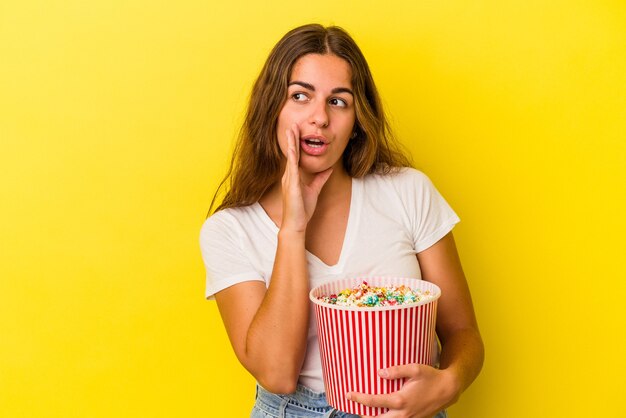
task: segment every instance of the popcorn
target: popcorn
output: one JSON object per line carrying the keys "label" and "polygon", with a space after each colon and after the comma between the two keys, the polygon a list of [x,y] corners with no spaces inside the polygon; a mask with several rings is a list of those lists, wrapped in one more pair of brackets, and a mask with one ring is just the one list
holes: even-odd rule
{"label": "popcorn", "polygon": [[380,287],[369,286],[364,280],[361,284],[351,289],[345,289],[338,293],[316,298],[323,302],[340,306],[363,307],[376,307],[389,306],[406,305],[426,300],[430,300],[436,298],[432,292],[427,290],[423,291],[410,288],[404,285]]}

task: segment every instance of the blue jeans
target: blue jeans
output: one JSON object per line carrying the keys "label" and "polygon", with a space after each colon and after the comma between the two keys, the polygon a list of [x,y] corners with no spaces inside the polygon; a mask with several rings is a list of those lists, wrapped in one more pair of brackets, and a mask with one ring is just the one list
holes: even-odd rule
{"label": "blue jeans", "polygon": [[[280,395],[274,394],[257,385],[257,395],[255,404],[251,413],[250,418],[358,418],[358,415],[350,414],[336,410],[328,404],[324,393],[318,393],[302,385],[298,385],[295,393],[287,395]],[[442,411],[434,418],[447,418],[446,412]]]}

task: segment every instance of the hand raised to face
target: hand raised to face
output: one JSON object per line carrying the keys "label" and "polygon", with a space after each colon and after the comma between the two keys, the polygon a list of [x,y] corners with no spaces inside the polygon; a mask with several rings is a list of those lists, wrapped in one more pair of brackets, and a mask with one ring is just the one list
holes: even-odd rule
{"label": "hand raised to face", "polygon": [[330,177],[333,171],[332,167],[308,177],[308,180],[304,180],[301,172],[302,170],[299,165],[300,155],[300,138],[298,126],[294,123],[285,133],[288,145],[287,152],[287,161],[282,179],[282,190],[283,216],[281,224],[281,229],[302,233],[306,231],[306,227],[314,212],[319,195],[324,185]]}

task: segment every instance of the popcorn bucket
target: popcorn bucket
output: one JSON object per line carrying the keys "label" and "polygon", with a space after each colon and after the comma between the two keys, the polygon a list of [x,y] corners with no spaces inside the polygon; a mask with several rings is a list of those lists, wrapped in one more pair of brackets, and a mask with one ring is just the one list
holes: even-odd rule
{"label": "popcorn bucket", "polygon": [[[437,301],[442,291],[435,285],[419,279],[391,277],[362,277],[334,281],[313,288],[309,295],[314,305],[326,397],[329,404],[339,410],[352,414],[376,416],[388,410],[384,408],[368,407],[346,399],[346,393],[352,391],[371,394],[384,394],[397,391],[404,383],[404,379],[389,380],[378,377],[379,368],[415,363],[434,365],[437,360],[438,352],[435,330]],[[407,305],[372,307],[340,306],[320,301],[318,297],[337,294],[343,290],[357,286],[364,281],[374,287],[388,287],[394,285],[404,285],[415,290],[431,292],[434,297]]]}

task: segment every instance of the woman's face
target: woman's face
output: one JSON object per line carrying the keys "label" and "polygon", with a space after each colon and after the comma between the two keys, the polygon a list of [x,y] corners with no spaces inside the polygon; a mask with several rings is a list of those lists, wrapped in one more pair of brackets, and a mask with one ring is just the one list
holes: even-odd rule
{"label": "woman's face", "polygon": [[286,130],[291,128],[294,123],[298,127],[300,143],[300,166],[304,172],[314,174],[334,166],[334,171],[344,170],[341,158],[354,129],[355,119],[354,97],[352,90],[352,71],[347,61],[334,55],[308,54],[298,59],[293,68],[289,81],[287,99],[279,115],[277,133],[279,143],[282,153],[286,156],[287,146]]}

